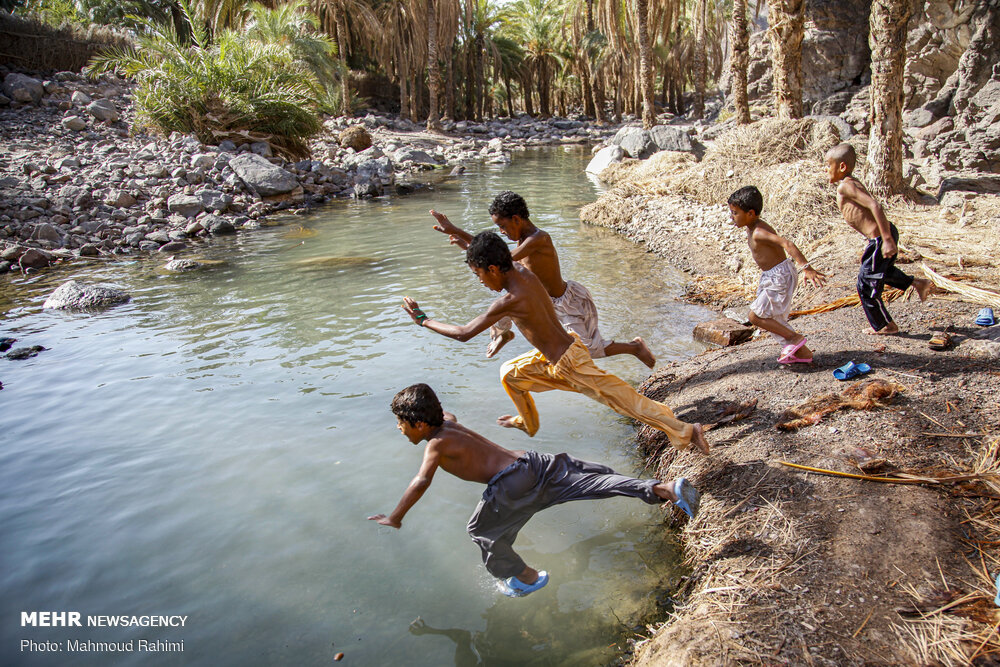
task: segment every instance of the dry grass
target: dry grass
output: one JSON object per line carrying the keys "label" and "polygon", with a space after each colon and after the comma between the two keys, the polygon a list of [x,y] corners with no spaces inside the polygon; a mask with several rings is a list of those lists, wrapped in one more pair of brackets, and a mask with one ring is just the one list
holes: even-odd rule
{"label": "dry grass", "polygon": [[697,163],[690,155],[669,152],[655,155],[646,161],[610,167],[601,177],[618,184],[626,194],[681,195],[702,204],[716,204],[726,201],[731,193],[745,185],[757,185],[764,197],[764,219],[802,243],[819,239],[829,232],[830,224],[821,222],[838,213],[823,167],[824,153],[841,140],[835,126],[826,121],[765,119],[751,125],[739,126],[721,135],[707,151],[702,161]]}

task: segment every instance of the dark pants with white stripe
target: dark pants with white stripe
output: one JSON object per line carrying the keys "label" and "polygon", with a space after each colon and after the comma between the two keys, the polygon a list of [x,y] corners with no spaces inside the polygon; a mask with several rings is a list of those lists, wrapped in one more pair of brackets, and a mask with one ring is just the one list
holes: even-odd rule
{"label": "dark pants with white stripe", "polygon": [[570,501],[623,496],[638,498],[652,505],[665,502],[652,491],[658,480],[641,480],[620,475],[607,466],[579,460],[565,453],[556,455],[528,451],[491,479],[468,524],[468,533],[481,549],[486,568],[495,577],[506,578],[520,574],[525,568],[525,563],[513,550],[512,546],[520,530],[534,514],[548,507]]}
{"label": "dark pants with white stripe", "polygon": [[[857,282],[857,289],[864,312],[870,324],[875,331],[879,331],[893,321],[882,299],[882,295],[885,284],[904,291],[912,285],[914,278],[896,268],[895,264],[896,256],[886,258],[882,256],[883,240],[880,236],[869,240],[864,252]],[[890,224],[892,239],[898,242],[898,231],[895,226]]]}

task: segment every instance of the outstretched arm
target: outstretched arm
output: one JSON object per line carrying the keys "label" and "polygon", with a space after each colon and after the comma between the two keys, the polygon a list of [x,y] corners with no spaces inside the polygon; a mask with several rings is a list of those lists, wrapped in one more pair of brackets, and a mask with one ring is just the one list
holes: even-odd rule
{"label": "outstretched arm", "polygon": [[495,301],[485,313],[481,314],[465,325],[454,325],[434,320],[426,316],[415,301],[408,297],[404,297],[403,309],[408,313],[415,323],[442,335],[462,342],[466,342],[494,324],[507,314],[504,309]]}
{"label": "outstretched arm", "polygon": [[430,485],[434,474],[439,466],[440,454],[436,445],[433,441],[427,445],[419,472],[411,481],[398,504],[390,515],[378,514],[368,517],[368,520],[376,521],[380,524],[400,529],[402,520],[406,514],[421,497]]}
{"label": "outstretched arm", "polygon": [[812,268],[810,263],[801,251],[793,242],[786,238],[770,231],[758,227],[753,233],[756,239],[775,244],[781,246],[792,259],[802,270],[804,280],[820,288],[824,284],[826,276]]}
{"label": "outstretched arm", "polygon": [[890,224],[880,204],[866,190],[851,179],[844,179],[838,189],[838,193],[844,198],[869,211],[876,223],[879,235],[882,239],[882,255],[886,258],[895,256],[898,251],[896,243],[892,237]]}
{"label": "outstretched arm", "polygon": [[466,249],[474,236],[455,225],[443,214],[431,209],[430,214],[434,217],[437,222],[433,229],[448,235],[451,244],[459,246],[462,250]]}

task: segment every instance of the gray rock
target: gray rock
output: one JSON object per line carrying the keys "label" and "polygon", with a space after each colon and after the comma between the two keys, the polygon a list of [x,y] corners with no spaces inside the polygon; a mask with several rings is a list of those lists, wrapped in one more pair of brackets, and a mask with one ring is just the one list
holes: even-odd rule
{"label": "gray rock", "polygon": [[58,170],[77,168],[81,166],[80,161],[74,157],[64,157],[57,160],[53,165]]}
{"label": "gray rock", "polygon": [[0,95],[0,107],[5,107],[10,105],[11,101],[12,100],[5,95],[1,94]]}
{"label": "gray rock", "polygon": [[215,165],[216,157],[214,154],[206,153],[199,153],[191,156],[190,165],[193,168],[204,168],[206,169],[211,168]]}
{"label": "gray rock", "polygon": [[235,228],[229,220],[220,216],[214,215],[210,215],[205,217],[200,221],[203,227],[212,235],[220,235],[235,233]]}
{"label": "gray rock", "polygon": [[244,153],[232,159],[229,165],[240,179],[252,190],[261,196],[270,196],[288,193],[298,187],[298,182],[294,175],[282,168],[272,164],[262,157],[252,153]]}
{"label": "gray rock", "polygon": [[233,141],[229,140],[224,140],[218,144],[219,150],[228,153],[235,153],[237,150],[237,146]]}
{"label": "gray rock", "polygon": [[51,256],[36,249],[29,249],[20,255],[18,262],[22,270],[27,269],[40,269],[48,267],[52,260]]}
{"label": "gray rock", "polygon": [[90,103],[86,108],[92,116],[101,121],[114,122],[118,120],[120,115],[114,104],[110,100],[100,99]]}
{"label": "gray rock", "polygon": [[613,144],[621,146],[630,157],[641,159],[647,158],[658,149],[647,131],[637,127],[631,127],[627,126],[621,128],[616,134],[612,141]]}
{"label": "gray rock", "polygon": [[695,153],[695,146],[688,132],[681,128],[677,127],[661,125],[657,125],[650,129],[648,133],[658,150],[662,150]]}
{"label": "gray rock", "polygon": [[854,93],[847,91],[840,91],[832,94],[814,104],[811,110],[812,114],[819,116],[831,115],[838,116],[845,111]]}
{"label": "gray rock", "polygon": [[120,208],[128,208],[134,206],[137,202],[136,198],[126,191],[122,190],[111,190],[103,201],[108,205]]}
{"label": "gray rock", "polygon": [[195,191],[194,196],[199,198],[203,206],[205,211],[225,211],[232,202],[232,198],[220,191],[209,189]]}
{"label": "gray rock", "polygon": [[177,240],[171,240],[170,242],[166,243],[158,248],[158,251],[166,253],[169,252],[178,252],[187,249],[187,244],[181,241]]}
{"label": "gray rock", "polygon": [[49,241],[60,245],[64,242],[62,235],[58,229],[49,223],[41,223],[35,225],[32,234],[32,239],[42,241]]}
{"label": "gray rock", "polygon": [[358,199],[371,198],[380,196],[382,192],[380,186],[369,179],[355,184],[353,188],[353,196]]}
{"label": "gray rock", "polygon": [[4,79],[2,88],[4,94],[13,100],[24,103],[37,104],[41,99],[44,94],[44,87],[42,81],[19,73],[8,73]]}
{"label": "gray rock", "polygon": [[250,152],[265,158],[271,157],[274,155],[270,145],[265,142],[255,142],[250,144]]}
{"label": "gray rock", "polygon": [[36,346],[15,348],[6,353],[6,358],[12,360],[24,360],[36,356],[40,351],[44,351],[48,348],[38,345],[34,345]]}
{"label": "gray rock", "polygon": [[827,121],[831,123],[837,128],[841,141],[845,141],[854,134],[854,129],[849,123],[839,116],[833,115],[816,115],[814,114],[806,117],[819,121]]}
{"label": "gray rock", "polygon": [[166,263],[164,268],[169,271],[181,272],[195,270],[206,267],[204,264],[190,259],[172,259]]}
{"label": "gray rock", "polygon": [[71,96],[71,101],[74,105],[81,106],[86,106],[92,102],[92,98],[88,95],[80,91],[74,91]]}
{"label": "gray rock", "polygon": [[922,128],[927,126],[934,122],[934,116],[931,111],[924,108],[919,108],[906,113],[904,116],[904,121],[907,126],[917,128]]}
{"label": "gray rock", "polygon": [[60,309],[97,309],[109,307],[128,302],[131,297],[126,293],[116,289],[100,286],[82,284],[72,280],[65,283],[55,290],[43,304],[43,308]]}
{"label": "gray rock", "polygon": [[615,145],[611,145],[605,147],[598,151],[585,169],[587,173],[598,175],[611,164],[620,162],[623,158],[625,153],[621,146]]}
{"label": "gray rock", "polygon": [[394,152],[393,158],[396,163],[411,162],[418,164],[429,165],[437,165],[437,161],[430,155],[424,151],[406,147]]}
{"label": "gray rock", "polygon": [[201,213],[204,209],[204,205],[200,197],[182,194],[178,194],[170,197],[167,202],[167,207],[169,211],[189,218]]}
{"label": "gray rock", "polygon": [[78,250],[78,255],[86,257],[92,257],[99,256],[100,252],[97,246],[93,244],[88,243],[81,246]]}
{"label": "gray rock", "polygon": [[157,243],[157,250],[162,245],[169,243],[170,239],[167,233],[161,230],[157,230],[145,234],[144,239],[150,241]]}
{"label": "gray rock", "polygon": [[73,115],[62,118],[61,125],[65,128],[72,131],[81,131],[87,127],[86,121],[82,117]]}

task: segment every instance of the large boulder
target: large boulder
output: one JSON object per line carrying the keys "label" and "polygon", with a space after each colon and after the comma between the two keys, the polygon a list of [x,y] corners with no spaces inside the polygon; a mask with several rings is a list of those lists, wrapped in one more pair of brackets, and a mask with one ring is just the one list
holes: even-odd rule
{"label": "large boulder", "polygon": [[598,151],[584,170],[588,173],[598,175],[611,164],[621,162],[626,152],[618,145],[613,145],[605,147]]}
{"label": "large boulder", "polygon": [[111,288],[93,285],[85,285],[72,280],[65,283],[55,290],[43,304],[43,308],[60,309],[87,310],[105,308],[128,302],[131,298],[127,293]]}
{"label": "large boulder", "polygon": [[229,165],[240,179],[252,190],[262,197],[284,194],[296,189],[299,185],[295,176],[286,170],[253,153],[244,153],[232,159]]}
{"label": "large boulder", "polygon": [[650,137],[660,151],[674,151],[694,153],[696,148],[688,132],[682,128],[662,125],[656,125],[648,131]]}
{"label": "large boulder", "polygon": [[400,149],[393,154],[393,158],[396,163],[411,162],[415,164],[435,166],[439,163],[430,155],[424,151],[407,147]]}
{"label": "large boulder", "polygon": [[44,93],[44,88],[43,84],[40,80],[18,73],[10,73],[3,79],[3,91],[6,96],[13,100],[24,103],[37,104],[41,99]]}
{"label": "large boulder", "polygon": [[348,128],[342,131],[339,136],[339,142],[342,147],[351,148],[358,152],[366,150],[372,146],[372,139],[369,133],[363,126],[357,125]]}
{"label": "large boulder", "polygon": [[616,134],[612,140],[612,144],[619,145],[631,158],[644,159],[648,157],[653,153],[657,152],[657,148],[649,133],[641,128],[627,126],[621,128]]}

